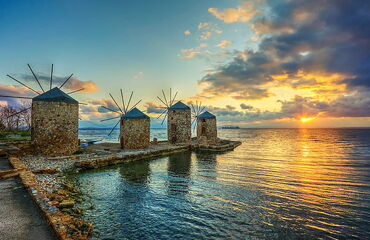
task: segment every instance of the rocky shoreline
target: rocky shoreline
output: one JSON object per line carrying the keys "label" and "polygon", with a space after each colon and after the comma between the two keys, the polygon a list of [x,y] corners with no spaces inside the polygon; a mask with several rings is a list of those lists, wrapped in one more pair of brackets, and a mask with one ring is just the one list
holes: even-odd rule
{"label": "rocky shoreline", "polygon": [[121,150],[119,143],[105,143],[92,145],[80,149],[78,154],[61,157],[56,157],[36,156],[28,153],[27,142],[18,142],[15,146],[8,143],[10,151],[6,151],[6,147],[0,150],[0,154],[7,154],[9,156],[9,161],[13,169],[0,171],[0,178],[19,177],[32,198],[44,215],[53,229],[59,239],[67,240],[72,239],[88,239],[93,230],[93,226],[82,219],[81,215],[85,209],[78,208],[76,202],[81,201],[79,192],[65,180],[65,173],[72,171],[76,172],[91,169],[127,162],[159,157],[173,154],[179,152],[195,150],[196,151],[226,151],[231,150],[240,145],[240,142],[221,140],[218,145],[209,146],[205,145],[200,145],[195,142],[189,145],[173,145],[166,142],[160,142],[152,144],[147,149],[137,150]]}

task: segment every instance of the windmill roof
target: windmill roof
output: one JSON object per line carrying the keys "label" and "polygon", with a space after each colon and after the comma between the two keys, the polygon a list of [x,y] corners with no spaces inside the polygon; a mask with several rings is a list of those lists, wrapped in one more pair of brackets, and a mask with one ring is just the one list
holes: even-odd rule
{"label": "windmill roof", "polygon": [[202,114],[198,115],[198,118],[202,119],[209,118],[215,118],[216,116],[212,114],[207,111],[203,112]]}
{"label": "windmill roof", "polygon": [[148,116],[142,112],[138,109],[136,108],[134,108],[122,116],[123,119],[149,119],[149,116]]}
{"label": "windmill roof", "polygon": [[172,105],[169,109],[190,109],[190,107],[180,101],[179,100],[176,104]]}
{"label": "windmill roof", "polygon": [[65,93],[57,87],[54,88],[41,94],[37,96],[32,99],[33,101],[37,101],[56,102],[64,102],[69,103],[78,104],[78,101],[72,98],[72,97]]}

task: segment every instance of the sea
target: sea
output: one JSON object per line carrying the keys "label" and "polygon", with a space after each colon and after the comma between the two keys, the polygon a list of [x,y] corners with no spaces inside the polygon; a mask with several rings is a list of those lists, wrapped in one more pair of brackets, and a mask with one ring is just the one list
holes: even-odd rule
{"label": "sea", "polygon": [[[96,170],[91,170],[68,175],[68,180],[80,190],[83,200],[79,205],[84,208],[83,218],[94,224],[93,239],[334,239],[370,239],[370,129],[219,129],[218,134],[222,138],[242,141],[242,145],[232,151],[214,154],[198,152],[186,152],[156,159],[127,163]],[[109,130],[80,130],[80,137],[86,139],[95,139],[100,138],[106,141],[117,141],[118,130],[108,139]],[[151,138],[156,137],[161,140],[166,138],[166,129],[153,129]]]}

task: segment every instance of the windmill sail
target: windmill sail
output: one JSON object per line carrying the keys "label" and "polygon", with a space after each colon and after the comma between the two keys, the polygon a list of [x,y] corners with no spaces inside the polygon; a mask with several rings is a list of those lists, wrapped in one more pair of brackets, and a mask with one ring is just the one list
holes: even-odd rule
{"label": "windmill sail", "polygon": [[193,132],[195,131],[197,124],[197,120],[199,116],[200,115],[204,112],[205,108],[206,107],[202,106],[202,103],[200,102],[196,101],[195,106],[191,103],[192,115],[192,119],[193,119],[191,124],[193,127]]}
{"label": "windmill sail", "polygon": [[[172,97],[172,90],[170,87],[169,91],[169,95],[166,96],[166,94],[164,90],[162,88],[162,92],[163,98],[162,98],[158,96],[157,97],[160,101],[160,102],[164,104],[164,108],[163,106],[159,107],[162,109],[166,109],[156,118],[159,119],[162,117],[163,117],[161,124],[162,126],[164,122],[168,115],[168,111],[169,109],[173,104],[174,103],[178,92],[175,93],[174,97]],[[168,100],[167,102],[167,98],[168,96]]]}
{"label": "windmill sail", "polygon": [[[103,108],[114,114],[119,114],[119,116],[109,118],[100,120],[102,122],[111,120],[123,117],[126,114],[131,110],[137,106],[142,100],[137,101],[131,108],[130,105],[133,95],[133,90],[131,93],[128,101],[126,105],[125,102],[124,97],[122,89],[120,89],[120,93],[122,105],[120,106],[116,100],[110,92],[109,94],[117,110],[110,108],[112,107],[104,106],[100,106]],[[109,136],[110,136],[118,125],[120,121],[118,121],[111,130],[108,135]]]}
{"label": "windmill sail", "polygon": [[[8,77],[25,87],[33,92],[37,94],[37,95],[33,97],[25,96],[14,96],[4,95],[0,95],[0,97],[6,98],[10,98],[29,99],[34,99],[41,95],[47,94],[44,96],[50,95],[51,93],[56,91],[56,89],[52,89],[53,74],[54,70],[54,66],[53,64],[51,65],[50,80],[50,90],[49,90],[45,92],[45,91],[40,82],[37,76],[31,67],[29,63],[27,65],[31,72],[35,80],[41,89],[42,93],[34,89],[10,75],[5,75]],[[73,74],[71,74],[63,83],[59,88],[60,89],[61,88],[69,81]],[[75,90],[68,93],[69,94],[70,94],[84,90],[83,89],[82,87],[81,89]],[[24,111],[21,111],[15,114],[16,116]]]}

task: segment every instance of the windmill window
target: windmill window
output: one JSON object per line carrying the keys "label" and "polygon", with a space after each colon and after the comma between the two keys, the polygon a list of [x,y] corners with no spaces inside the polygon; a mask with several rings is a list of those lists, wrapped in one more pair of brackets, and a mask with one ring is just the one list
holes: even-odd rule
{"label": "windmill window", "polygon": [[206,135],[206,129],[204,125],[201,129],[201,133],[202,137],[204,135]]}

